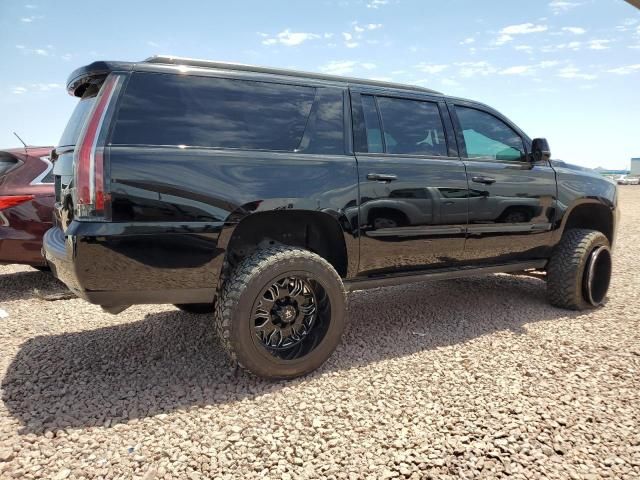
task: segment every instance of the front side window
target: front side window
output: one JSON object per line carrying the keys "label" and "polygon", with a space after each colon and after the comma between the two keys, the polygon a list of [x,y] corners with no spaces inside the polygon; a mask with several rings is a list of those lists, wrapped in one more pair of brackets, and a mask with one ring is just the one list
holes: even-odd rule
{"label": "front side window", "polygon": [[131,76],[121,103],[112,140],[112,144],[145,145],[173,145],[287,151],[293,152],[299,149],[317,90],[312,87],[240,80],[166,74],[135,73]]}
{"label": "front side window", "polygon": [[514,130],[505,123],[491,114],[472,108],[456,106],[455,110],[462,129],[468,158],[486,158],[496,160],[519,161],[523,160],[525,156],[525,151],[522,139]]}
{"label": "front side window", "polygon": [[386,152],[392,154],[410,154],[434,156],[447,156],[447,150],[444,129],[437,103],[386,97],[378,97],[377,101],[382,119]]}

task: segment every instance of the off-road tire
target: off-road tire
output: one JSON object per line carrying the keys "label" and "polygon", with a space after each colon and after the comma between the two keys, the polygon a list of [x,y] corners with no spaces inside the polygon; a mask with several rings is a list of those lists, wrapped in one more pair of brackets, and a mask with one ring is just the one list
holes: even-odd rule
{"label": "off-road tire", "polygon": [[[221,279],[218,289],[214,315],[216,332],[222,346],[232,363],[258,376],[270,379],[285,379],[304,375],[320,367],[334,351],[341,339],[346,323],[346,297],[342,280],[331,264],[317,254],[298,247],[282,246],[274,246],[258,250],[238,263],[226,277]],[[302,272],[321,284],[330,304],[331,315],[327,332],[315,348],[301,358],[290,360],[282,360],[274,357],[263,347],[256,344],[252,324],[252,308],[257,297],[270,279],[291,272]]]}
{"label": "off-road tire", "polygon": [[200,303],[198,304],[176,304],[173,305],[182,311],[193,314],[209,314],[214,312],[214,303]]}
{"label": "off-road tire", "polygon": [[[609,242],[606,236],[598,231],[587,229],[571,229],[565,233],[563,237],[552,253],[547,269],[547,294],[550,304],[562,308],[574,310],[583,310],[599,307],[601,303],[594,305],[587,300],[584,289],[584,282],[585,270],[591,253],[597,248],[603,246],[609,249]],[[610,275],[607,279],[607,287]]]}

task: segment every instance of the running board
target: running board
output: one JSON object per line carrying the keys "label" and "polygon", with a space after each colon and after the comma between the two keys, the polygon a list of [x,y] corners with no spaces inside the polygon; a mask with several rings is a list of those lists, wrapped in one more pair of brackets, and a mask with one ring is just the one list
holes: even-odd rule
{"label": "running board", "polygon": [[458,268],[436,269],[426,272],[424,271],[410,274],[392,275],[387,275],[350,280],[344,282],[345,289],[350,292],[360,290],[428,281],[461,278],[497,273],[509,273],[527,270],[544,268],[548,260],[542,259],[532,261],[512,263],[480,267],[464,267]]}

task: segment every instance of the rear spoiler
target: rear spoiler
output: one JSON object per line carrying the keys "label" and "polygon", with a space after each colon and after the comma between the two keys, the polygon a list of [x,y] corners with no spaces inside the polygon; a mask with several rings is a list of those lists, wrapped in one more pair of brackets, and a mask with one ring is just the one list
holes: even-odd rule
{"label": "rear spoiler", "polygon": [[131,71],[136,63],[130,62],[106,61],[97,61],[74,70],[68,78],[67,83],[67,91],[71,96],[81,97],[88,86],[95,83],[101,83],[108,74],[114,71]]}

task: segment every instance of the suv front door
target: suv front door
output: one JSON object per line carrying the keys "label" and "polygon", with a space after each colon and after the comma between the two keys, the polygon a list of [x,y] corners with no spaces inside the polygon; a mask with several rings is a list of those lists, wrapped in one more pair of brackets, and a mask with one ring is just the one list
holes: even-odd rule
{"label": "suv front door", "polygon": [[496,263],[519,259],[543,258],[548,255],[556,206],[556,186],[555,173],[548,162],[533,163],[528,152],[530,142],[514,127],[496,113],[474,104],[463,102],[455,102],[449,105],[457,135],[461,156],[465,165],[469,188],[469,222],[465,247],[465,259]]}
{"label": "suv front door", "polygon": [[361,239],[359,273],[365,275],[415,269],[452,266],[462,261],[467,220],[467,183],[464,166],[457,154],[453,130],[444,101],[435,98],[393,95],[363,89],[351,91],[355,146],[359,176],[359,202],[358,221]]}

